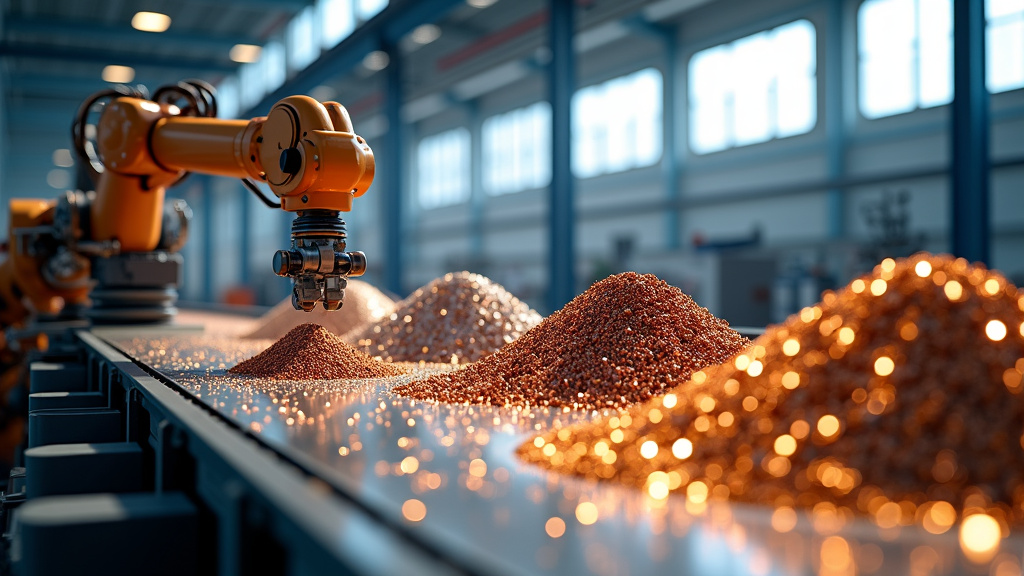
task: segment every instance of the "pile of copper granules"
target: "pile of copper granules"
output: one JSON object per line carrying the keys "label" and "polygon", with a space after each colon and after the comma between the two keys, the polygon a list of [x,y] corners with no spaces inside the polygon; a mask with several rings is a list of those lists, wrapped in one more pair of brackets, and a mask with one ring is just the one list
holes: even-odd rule
{"label": "pile of copper granules", "polygon": [[395,302],[382,292],[366,282],[354,279],[349,279],[342,308],[336,311],[327,311],[320,306],[309,312],[297,310],[293,307],[290,297],[277,304],[260,319],[255,329],[247,333],[244,337],[252,339],[278,339],[300,324],[309,323],[316,323],[323,326],[335,334],[342,335],[384,318],[391,313],[395,306]]}
{"label": "pile of copper granules", "polygon": [[238,364],[228,371],[234,373],[280,380],[347,379],[378,378],[399,375],[405,373],[396,366],[379,361],[353,348],[322,326],[310,323],[296,327],[264,351]]}
{"label": "pile of copper granules", "polygon": [[492,353],[520,336],[541,321],[541,316],[502,287],[483,276],[466,272],[445,275],[416,290],[407,298],[398,303],[392,313],[379,322],[347,335],[345,339],[371,355],[391,361],[426,362],[460,364],[472,362]]}
{"label": "pile of copper granules", "polygon": [[394,389],[398,394],[440,402],[529,407],[547,406],[589,410],[622,407],[645,400],[687,379],[693,370],[724,361],[746,347],[750,342],[679,290],[652,276],[629,272],[603,279],[529,332],[491,356],[453,372],[441,374]]}
{"label": "pile of copper granules", "polygon": [[825,292],[822,302],[771,328],[744,353],[722,365],[695,372],[690,382],[626,414],[532,439],[519,450],[522,457],[561,472],[615,480],[640,487],[659,500],[676,491],[697,502],[727,498],[828,512],[839,519],[865,513],[883,528],[918,523],[933,534],[947,531],[958,517],[984,511],[1006,526],[1024,522],[1024,296],[1000,275],[953,257],[921,254],[898,262],[887,258],[871,274],[857,279],[838,293]]}

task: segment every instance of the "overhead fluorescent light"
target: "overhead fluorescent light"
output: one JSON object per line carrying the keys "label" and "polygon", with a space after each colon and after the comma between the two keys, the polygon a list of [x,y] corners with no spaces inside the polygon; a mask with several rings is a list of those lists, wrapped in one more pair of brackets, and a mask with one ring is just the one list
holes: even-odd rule
{"label": "overhead fluorescent light", "polygon": [[60,167],[69,167],[73,166],[73,160],[70,149],[62,148],[54,150],[52,157],[54,165]]}
{"label": "overhead fluorescent light", "polygon": [[518,59],[495,67],[462,81],[455,83],[452,88],[452,93],[461,100],[470,100],[478,97],[520,80],[530,74],[531,68]]}
{"label": "overhead fluorescent light", "polygon": [[161,13],[151,12],[138,12],[133,17],[131,23],[132,27],[140,31],[153,32],[157,33],[166,31],[169,27],[171,23],[171,18],[167,15]]}
{"label": "overhead fluorescent light", "polygon": [[575,50],[579,52],[586,52],[624,37],[629,34],[629,29],[618,20],[613,20],[587,30],[582,31],[575,36],[574,43]]}
{"label": "overhead fluorescent light", "polygon": [[262,50],[260,46],[248,44],[236,44],[230,49],[229,56],[232,61],[240,63],[252,63],[257,62],[260,58]]}
{"label": "overhead fluorescent light", "polygon": [[441,28],[437,25],[427,23],[429,24],[423,24],[415,28],[409,35],[410,40],[416,44],[421,45],[425,45],[433,42],[441,36]]}
{"label": "overhead fluorescent light", "polygon": [[713,0],[661,0],[645,6],[642,11],[645,18],[649,21],[656,21],[671,17],[705,4]]}
{"label": "overhead fluorescent light", "polygon": [[448,100],[440,93],[435,93],[409,102],[403,106],[401,112],[403,120],[409,123],[413,123],[436,114],[448,107]]}
{"label": "overhead fluorescent light", "polygon": [[46,179],[47,183],[53,188],[58,189],[66,189],[70,186],[71,180],[71,175],[69,171],[56,168],[50,170],[47,174]]}
{"label": "overhead fluorescent light", "polygon": [[107,82],[114,83],[127,83],[132,81],[135,75],[135,71],[132,67],[116,65],[107,65],[102,72],[102,79]]}
{"label": "overhead fluorescent light", "polygon": [[379,71],[384,69],[388,66],[390,59],[388,53],[378,50],[371,52],[365,56],[362,62],[363,66],[368,69],[374,71]]}

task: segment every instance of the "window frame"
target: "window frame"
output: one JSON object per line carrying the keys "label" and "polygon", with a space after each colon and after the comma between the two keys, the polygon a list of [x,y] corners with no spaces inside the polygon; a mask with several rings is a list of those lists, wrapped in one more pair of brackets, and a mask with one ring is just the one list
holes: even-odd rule
{"label": "window frame", "polygon": [[[821,78],[819,72],[820,35],[815,20],[808,14],[727,41],[714,44],[693,52],[686,61],[686,89],[680,100],[685,103],[686,127],[686,145],[688,153],[695,157],[704,157],[814,133],[820,125]],[[764,131],[762,135],[740,139],[735,127],[737,123],[736,96],[740,92],[731,78],[723,78],[706,90],[702,89],[700,76],[707,73],[702,67],[727,65],[738,71],[733,75],[742,75],[742,69],[729,62],[737,48],[748,49],[748,43],[777,41],[780,32],[788,34],[788,29],[809,31],[810,48],[802,65],[807,67],[801,72],[798,66],[788,70],[775,68],[764,80],[763,102],[759,103],[764,109]],[[806,100],[802,104],[809,112],[798,128],[786,128],[779,120],[779,113],[783,106],[778,99],[780,77],[790,84],[804,83]],[[716,110],[720,126],[708,132],[700,132],[702,110],[707,111],[709,106]],[[702,140],[716,131],[720,134],[717,140]],[[704,64],[704,59],[717,58],[719,63]],[[791,109],[800,107],[798,102]]]}
{"label": "window frame", "polygon": [[[471,161],[473,136],[465,126],[457,126],[450,129],[434,132],[417,140],[413,154],[415,179],[414,192],[416,207],[421,210],[430,210],[460,205],[468,202],[472,195],[472,178]],[[460,173],[454,180],[458,183],[458,189],[453,194],[444,194],[441,187],[437,185],[444,176],[451,176],[443,169],[424,167],[424,157],[429,151],[438,165],[444,166],[436,156],[445,156],[451,154],[451,150],[444,150],[443,145],[446,138],[451,138],[459,144],[460,149],[451,171]]]}
{"label": "window frame", "polygon": [[[574,177],[582,180],[656,166],[662,161],[665,149],[665,75],[662,69],[655,65],[649,65],[587,85],[574,91],[572,98],[572,172]],[[643,112],[630,115],[619,114],[611,117],[616,120],[622,120],[626,126],[614,126],[610,123],[582,126],[583,118],[582,109],[586,103],[601,109],[623,110],[623,106],[600,102],[601,98],[612,98],[610,93],[617,89],[628,92],[637,86],[628,83],[643,79],[643,75],[653,72],[656,76],[656,86],[652,94],[656,104],[652,111],[644,108]],[[599,151],[602,156],[596,171],[582,171],[581,166],[581,140],[587,141],[586,136],[595,132],[604,132],[606,149]],[[628,133],[634,140],[625,146],[635,153],[621,158],[612,158],[613,152],[606,146],[616,128]],[[652,141],[640,144],[640,137],[648,127],[653,129]],[[647,157],[634,152],[646,147],[656,149],[652,156]],[[640,125],[643,116],[653,116],[653,122],[647,126]]]}
{"label": "window frame", "polygon": [[[911,99],[911,106],[905,109],[877,114],[865,112],[865,101],[866,82],[865,73],[865,53],[869,51],[862,45],[863,31],[864,7],[870,3],[901,1],[901,0],[863,0],[857,4],[854,28],[856,83],[856,107],[858,118],[869,122],[919,112],[924,110],[939,109],[950,104],[954,96],[952,74],[953,46],[952,0],[944,0],[949,2],[949,32],[947,37],[949,49],[948,67],[941,72],[948,76],[948,100],[932,103],[924,102],[921,89],[922,81],[921,16],[921,0],[902,0],[912,3],[913,18],[912,27],[912,35],[909,41],[910,49],[907,56],[912,73],[910,77],[911,93],[906,96]],[[930,54],[929,57],[938,57]]]}
{"label": "window frame", "polygon": [[[489,197],[503,196],[530,190],[545,188],[550,185],[552,168],[550,161],[552,134],[550,102],[544,100],[539,100],[522,106],[490,115],[482,121],[480,132],[482,180],[483,192]],[[529,165],[538,171],[528,176],[519,176],[513,185],[494,188],[494,182],[501,180],[501,174],[496,175],[492,172],[493,166],[502,166],[505,173],[520,165]],[[511,164],[491,157],[496,151],[511,156]],[[525,127],[514,124],[519,118],[532,114],[536,114]],[[499,129],[511,131],[512,142],[502,141]],[[531,141],[525,132],[521,132],[524,128],[533,132]]]}
{"label": "window frame", "polygon": [[[1004,52],[991,49],[992,47],[993,24],[1000,27],[1009,23],[1017,23],[1024,29],[1024,7],[1019,11],[993,16],[991,10],[991,0],[985,0],[986,40],[986,87],[991,95],[1006,93],[1024,89],[1024,69],[1018,69],[1018,74],[1022,74],[1020,83],[1009,87],[993,90],[992,72],[995,68],[992,61],[998,54],[1003,54]],[[1020,42],[1024,45],[1024,30],[1022,28]],[[1024,60],[1024,49],[1018,56]],[[1024,61],[1019,64],[1024,68]]]}

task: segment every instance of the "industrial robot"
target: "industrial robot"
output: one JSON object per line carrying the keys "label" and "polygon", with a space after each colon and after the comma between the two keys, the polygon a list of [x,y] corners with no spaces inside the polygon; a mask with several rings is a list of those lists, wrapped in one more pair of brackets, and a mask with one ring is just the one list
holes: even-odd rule
{"label": "industrial robot", "polygon": [[[164,322],[173,317],[182,260],[177,252],[185,242],[191,211],[183,200],[165,202],[165,189],[178,183],[191,172],[239,179],[267,205],[297,214],[291,228],[291,247],[274,253],[272,265],[278,276],[292,278],[294,308],[310,312],[319,301],[327,311],[341,308],[348,277],[362,275],[367,265],[363,252],[346,251],[346,228],[340,214],[351,210],[354,198],[364,194],[373,181],[375,165],[371,148],[355,131],[346,109],[337,102],[319,102],[307,96],[289,96],[277,102],[266,116],[247,120],[217,119],[214,89],[202,81],[187,81],[157,89],[151,97],[141,88],[120,86],[94,94],[80,106],[72,127],[74,147],[95,190],[70,191],[55,200],[15,199],[9,202],[10,219],[6,255],[0,254],[0,362],[12,367],[12,354],[20,348],[43,346],[38,330],[26,329],[26,323],[38,318],[82,318],[86,325]],[[0,369],[0,395],[14,377]],[[275,202],[262,193],[259,184],[265,185],[278,198]]]}
{"label": "industrial robot", "polygon": [[[165,190],[191,172],[239,178],[270,206],[294,213],[291,249],[277,251],[272,260],[276,274],[292,278],[294,308],[311,311],[319,301],[329,311],[342,306],[347,277],[361,275],[367,266],[363,252],[346,252],[346,230],[339,213],[351,211],[353,199],[365,193],[374,177],[374,156],[364,139],[355,134],[348,112],[337,102],[320,103],[306,96],[288,96],[274,105],[266,117],[244,120],[215,119],[215,103],[210,86],[193,81],[159,89],[151,99],[132,89],[104,91],[84,102],[72,129],[75,148],[94,177],[95,192],[69,192],[57,200],[15,199],[10,202],[9,256],[0,266],[0,327],[14,324],[28,316],[29,306],[38,311],[53,311],[61,305],[82,303],[103,280],[91,270],[115,256],[146,254],[160,249],[173,253],[184,241],[179,237],[189,216],[186,205],[171,205],[178,216],[178,226],[165,226]],[[96,126],[86,123],[90,109],[107,100]],[[275,203],[263,196],[254,182],[264,182],[280,201]]]}

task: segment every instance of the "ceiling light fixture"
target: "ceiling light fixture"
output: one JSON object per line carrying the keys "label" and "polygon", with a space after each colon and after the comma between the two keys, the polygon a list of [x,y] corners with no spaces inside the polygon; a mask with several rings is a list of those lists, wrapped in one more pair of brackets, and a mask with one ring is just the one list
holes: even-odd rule
{"label": "ceiling light fixture", "polygon": [[102,79],[107,82],[114,83],[127,83],[132,81],[135,76],[135,71],[132,67],[116,65],[107,65],[102,72]]}
{"label": "ceiling light fixture", "polygon": [[362,62],[363,66],[372,71],[379,71],[385,69],[388,65],[390,60],[389,56],[386,52],[378,50],[371,52],[365,56]]}
{"label": "ceiling light fixture", "polygon": [[470,6],[476,8],[486,8],[494,4],[498,0],[466,0],[466,3]]}
{"label": "ceiling light fixture", "polygon": [[171,23],[171,18],[165,14],[153,12],[138,12],[133,17],[131,23],[132,27],[141,31],[158,33],[166,31],[169,27]]}
{"label": "ceiling light fixture", "polygon": [[432,43],[441,36],[441,29],[436,24],[423,24],[415,28],[410,34],[410,39],[415,43],[419,45],[424,45]]}
{"label": "ceiling light fixture", "polygon": [[261,46],[246,44],[237,44],[231,48],[229,56],[232,61],[240,63],[250,63],[257,62],[260,58],[262,50]]}
{"label": "ceiling light fixture", "polygon": [[52,157],[54,165],[60,167],[70,167],[74,164],[70,149],[62,148],[54,150]]}
{"label": "ceiling light fixture", "polygon": [[53,188],[58,189],[66,189],[70,186],[71,180],[71,176],[69,171],[57,168],[50,170],[47,174],[46,179],[47,183]]}

